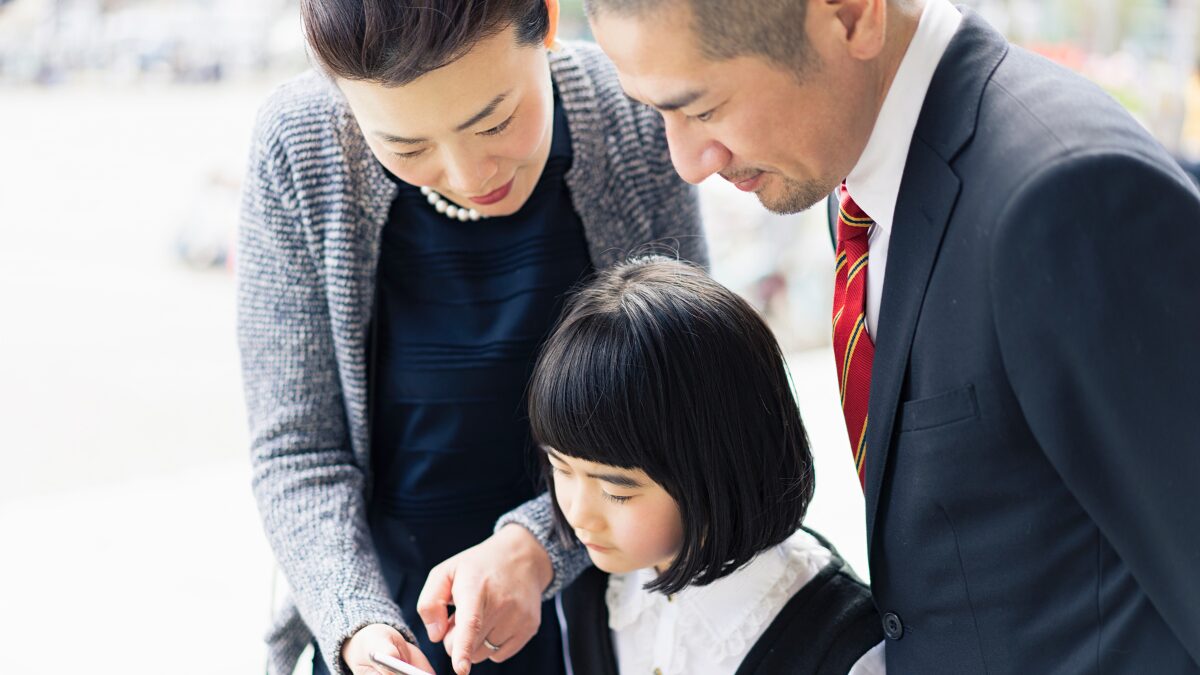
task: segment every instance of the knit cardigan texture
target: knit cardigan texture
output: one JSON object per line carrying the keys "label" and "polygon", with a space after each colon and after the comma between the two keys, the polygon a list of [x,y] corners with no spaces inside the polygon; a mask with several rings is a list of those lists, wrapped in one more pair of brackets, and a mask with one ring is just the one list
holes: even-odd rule
{"label": "knit cardigan texture", "polygon": [[[408,633],[399,608],[387,592],[366,519],[371,487],[368,415],[367,342],[382,231],[397,189],[369,149],[342,97],[327,79],[312,70],[277,87],[258,113],[243,196],[237,250],[238,336],[251,441],[252,485],[265,532],[291,591],[267,636],[270,673],[291,674],[302,650],[315,637],[333,673],[346,673],[339,656],[343,642],[365,624],[384,623]],[[575,158],[565,180],[583,225],[592,262],[598,269],[642,253],[664,253],[707,265],[695,190],[681,181],[672,168],[660,115],[624,96],[611,63],[592,45],[570,43],[550,53],[550,69],[565,111]],[[585,552],[554,553],[555,580],[546,596],[556,593],[561,579],[573,579],[586,564]],[[543,516],[525,508],[523,521],[548,549],[555,550]]]}

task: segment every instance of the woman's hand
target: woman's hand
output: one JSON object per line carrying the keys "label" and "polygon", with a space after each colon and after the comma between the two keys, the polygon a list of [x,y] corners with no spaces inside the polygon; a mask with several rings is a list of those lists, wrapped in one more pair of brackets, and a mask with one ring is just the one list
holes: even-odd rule
{"label": "woman's hand", "polygon": [[429,662],[417,647],[409,642],[394,628],[385,624],[371,624],[362,628],[343,644],[341,656],[354,675],[390,675],[390,671],[374,663],[371,658],[372,653],[387,654],[398,658],[405,662],[431,673],[433,669]]}
{"label": "woman's hand", "polygon": [[[479,544],[441,563],[430,572],[418,601],[417,608],[432,642],[443,641],[457,675],[468,675],[472,664],[488,660],[502,662],[515,654],[537,633],[541,618],[542,593],[552,581],[553,571],[548,555],[531,533],[519,525],[509,524]],[[455,605],[455,614],[449,617],[448,605]]]}

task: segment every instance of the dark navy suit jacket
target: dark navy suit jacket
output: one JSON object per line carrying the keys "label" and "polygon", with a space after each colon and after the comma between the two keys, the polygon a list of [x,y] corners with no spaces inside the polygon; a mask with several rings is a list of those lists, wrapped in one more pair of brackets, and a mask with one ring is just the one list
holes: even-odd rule
{"label": "dark navy suit jacket", "polygon": [[886,630],[888,674],[1200,673],[1200,351],[1200,195],[1167,153],[1095,85],[1012,45],[969,10],[933,79],[911,145],[897,203],[880,310],[867,430],[866,495],[873,593]]}

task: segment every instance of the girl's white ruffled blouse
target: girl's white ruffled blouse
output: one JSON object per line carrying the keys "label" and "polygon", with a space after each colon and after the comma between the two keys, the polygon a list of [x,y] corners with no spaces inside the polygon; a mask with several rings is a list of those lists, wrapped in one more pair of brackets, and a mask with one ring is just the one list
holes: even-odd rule
{"label": "girl's white ruffled blouse", "polygon": [[[619,672],[624,675],[732,675],[784,605],[831,560],[831,553],[802,529],[782,543],[763,552],[741,569],[707,586],[692,586],[671,597],[645,591],[642,587],[657,576],[652,568],[610,576],[606,597]],[[883,646],[881,642],[861,657],[847,675],[885,675]]]}

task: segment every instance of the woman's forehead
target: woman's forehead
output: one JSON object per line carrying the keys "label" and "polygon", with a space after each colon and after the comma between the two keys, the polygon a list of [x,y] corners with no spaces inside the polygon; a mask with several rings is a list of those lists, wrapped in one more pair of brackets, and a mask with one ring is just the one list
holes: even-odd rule
{"label": "woman's forehead", "polygon": [[491,106],[501,108],[519,99],[539,83],[539,78],[548,78],[548,70],[538,65],[545,62],[544,52],[539,48],[518,45],[512,27],[498,34],[482,40],[461,58],[403,85],[393,86],[378,82],[339,79],[338,84],[361,123],[372,128],[363,130],[369,133],[376,131],[407,138],[454,131],[469,121],[478,121],[477,116]]}

